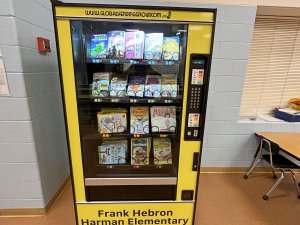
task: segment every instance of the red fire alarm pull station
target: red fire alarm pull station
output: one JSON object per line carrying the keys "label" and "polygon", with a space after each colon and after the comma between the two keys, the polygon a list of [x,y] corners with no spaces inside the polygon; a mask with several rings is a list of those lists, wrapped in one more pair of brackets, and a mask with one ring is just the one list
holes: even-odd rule
{"label": "red fire alarm pull station", "polygon": [[37,37],[38,44],[38,48],[39,52],[51,52],[50,44],[50,40],[42,37]]}

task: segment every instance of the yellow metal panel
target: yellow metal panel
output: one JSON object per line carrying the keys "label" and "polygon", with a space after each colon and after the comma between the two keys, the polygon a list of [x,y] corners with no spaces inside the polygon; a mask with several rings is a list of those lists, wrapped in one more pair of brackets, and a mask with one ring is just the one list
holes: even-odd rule
{"label": "yellow metal panel", "polygon": [[214,22],[214,16],[213,12],[190,11],[172,10],[167,10],[145,9],[131,9],[111,8],[89,7],[83,7],[61,6],[56,6],[56,16],[71,17],[94,18],[119,19],[136,19],[147,20],[154,21],[152,20],[175,21],[185,21],[208,22]]}
{"label": "yellow metal panel", "polygon": [[182,190],[194,190],[194,194],[196,193],[197,177],[197,171],[192,171],[193,157],[194,152],[200,152],[200,141],[184,141],[184,132],[186,116],[187,96],[189,76],[190,54],[195,53],[206,54],[210,54],[211,46],[211,42],[213,27],[212,25],[191,25],[190,23],[188,31],[188,37],[187,50],[186,65],[184,87],[184,97],[182,115],[182,121],[181,128],[182,126],[181,135],[181,142],[180,147],[178,180],[177,193],[177,200],[181,200],[181,194]]}
{"label": "yellow metal panel", "polygon": [[84,181],[81,151],[78,117],[77,105],[75,85],[74,69],[73,65],[72,46],[71,36],[70,29],[70,22],[67,20],[58,20],[57,23],[58,40],[59,44],[59,50],[61,62],[62,77],[65,101],[65,106],[67,123],[69,136],[70,150],[70,155],[71,159],[74,182],[75,187],[74,188],[76,201],[85,201]]}
{"label": "yellow metal panel", "polygon": [[171,224],[192,225],[193,217],[194,203],[129,203],[127,204],[77,204],[78,225],[94,225],[99,224],[125,225],[148,224]]}

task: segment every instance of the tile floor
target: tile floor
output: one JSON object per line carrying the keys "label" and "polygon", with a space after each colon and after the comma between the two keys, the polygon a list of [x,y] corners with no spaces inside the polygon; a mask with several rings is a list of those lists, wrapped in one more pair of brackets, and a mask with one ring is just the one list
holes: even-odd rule
{"label": "tile floor", "polygon": [[[196,218],[196,225],[296,225],[300,224],[300,201],[296,196],[295,190],[293,184],[292,178],[288,177],[284,182],[274,193],[272,197],[267,201],[262,200],[262,196],[267,189],[273,184],[273,180],[270,174],[260,174],[262,173],[253,174],[247,181],[242,178],[243,174],[204,173],[200,175],[200,180]],[[65,190],[52,209],[46,216],[30,217],[0,217],[0,225],[75,225],[75,219],[72,198],[72,190],[70,184]]]}

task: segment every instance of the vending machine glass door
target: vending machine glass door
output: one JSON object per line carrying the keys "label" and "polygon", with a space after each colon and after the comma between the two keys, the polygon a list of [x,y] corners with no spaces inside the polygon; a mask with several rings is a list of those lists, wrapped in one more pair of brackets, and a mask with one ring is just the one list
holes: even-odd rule
{"label": "vending machine glass door", "polygon": [[94,21],[82,20],[84,21],[72,20],[71,28],[74,68],[76,85],[78,115],[86,192],[87,201],[138,200],[176,200],[176,195],[181,129],[181,122],[182,110],[188,24],[165,22]]}

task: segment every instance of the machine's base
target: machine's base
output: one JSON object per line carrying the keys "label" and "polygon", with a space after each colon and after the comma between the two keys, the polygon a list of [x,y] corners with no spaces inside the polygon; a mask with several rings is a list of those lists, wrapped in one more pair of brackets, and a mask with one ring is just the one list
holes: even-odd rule
{"label": "machine's base", "polygon": [[167,224],[193,225],[194,206],[194,202],[157,202],[153,203],[139,202],[123,202],[121,203],[76,203],[77,213],[77,217],[78,225],[134,225]]}

